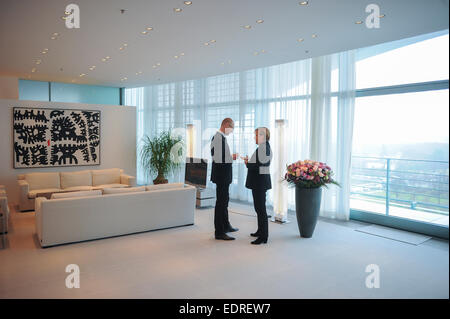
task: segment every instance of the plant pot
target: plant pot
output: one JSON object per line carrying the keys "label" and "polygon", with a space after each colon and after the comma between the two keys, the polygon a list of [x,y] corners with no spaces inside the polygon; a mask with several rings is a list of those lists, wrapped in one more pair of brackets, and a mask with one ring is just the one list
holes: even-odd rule
{"label": "plant pot", "polygon": [[301,237],[308,238],[312,237],[317,221],[319,215],[321,202],[322,192],[322,188],[302,188],[297,185],[295,191],[296,211],[297,221],[300,234]]}
{"label": "plant pot", "polygon": [[158,184],[164,184],[168,183],[168,182],[167,178],[166,180],[163,174],[158,174],[158,176],[153,180],[153,184],[157,185]]}

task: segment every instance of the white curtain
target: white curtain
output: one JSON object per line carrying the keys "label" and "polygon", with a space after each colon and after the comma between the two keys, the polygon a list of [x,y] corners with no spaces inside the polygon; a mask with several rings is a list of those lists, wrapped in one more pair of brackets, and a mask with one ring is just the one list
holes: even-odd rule
{"label": "white curtain", "polygon": [[[149,184],[154,177],[148,178],[141,168],[139,154],[140,142],[145,134],[151,137],[163,131],[178,129],[184,130],[187,124],[194,124],[197,133],[195,156],[210,159],[209,146],[211,138],[225,117],[231,117],[235,122],[235,131],[228,138],[231,150],[242,155],[251,155],[256,148],[254,140],[254,129],[260,126],[268,127],[271,132],[275,133],[275,120],[282,119],[288,120],[288,125],[285,131],[288,164],[303,159],[311,158],[312,154],[322,161],[328,161],[337,173],[338,180],[346,169],[340,169],[341,162],[330,157],[333,147],[325,151],[320,150],[316,147],[338,139],[347,140],[351,136],[351,132],[341,132],[339,136],[333,136],[332,130],[322,132],[319,128],[325,129],[327,121],[346,121],[341,125],[348,126],[348,115],[341,113],[331,112],[333,100],[348,104],[351,97],[351,92],[331,98],[330,91],[333,86],[337,87],[336,68],[346,65],[350,68],[350,58],[347,64],[333,63],[337,55],[310,60],[310,59],[269,67],[200,79],[125,90],[125,104],[137,106],[138,173],[137,178],[139,184]],[[230,188],[230,198],[252,202],[251,192],[244,187],[247,171],[242,161],[238,161],[233,164],[233,183]],[[169,177],[169,181],[182,181],[184,177],[184,166]],[[295,209],[295,195],[293,189],[288,189],[288,209]],[[271,170],[273,184],[282,177],[284,172]],[[342,207],[327,203],[324,198],[323,207],[328,211],[332,207]],[[272,191],[268,191],[268,205],[272,204]],[[340,71],[344,82],[345,75],[350,69]],[[340,191],[333,196],[341,196],[347,193]],[[275,138],[269,142],[276,149]],[[215,186],[208,181],[209,188]],[[332,135],[331,139],[326,140],[326,136]],[[341,109],[347,109],[343,104]],[[273,161],[277,160],[276,153]]]}
{"label": "white curtain", "polygon": [[335,174],[334,178],[340,183],[341,187],[331,186],[323,190],[321,209],[321,216],[343,220],[349,220],[350,172],[355,93],[355,55],[354,50],[322,57],[313,58],[312,63],[311,126],[311,159],[324,162],[331,166]]}

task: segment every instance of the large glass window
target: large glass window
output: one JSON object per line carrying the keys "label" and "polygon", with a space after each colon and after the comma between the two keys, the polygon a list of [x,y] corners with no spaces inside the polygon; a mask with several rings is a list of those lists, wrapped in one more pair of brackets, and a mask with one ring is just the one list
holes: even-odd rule
{"label": "large glass window", "polygon": [[356,88],[360,89],[423,82],[442,80],[449,80],[449,36],[447,31],[446,33],[440,32],[433,34],[429,34],[362,49],[358,51],[359,60],[356,64]]}
{"label": "large glass window", "polygon": [[[355,210],[415,220],[449,227],[449,129],[448,52],[448,31],[446,31],[359,50],[360,61],[356,65],[358,90],[355,102],[351,194],[351,208]],[[447,80],[447,89],[438,86],[437,81]],[[385,87],[376,91],[370,90],[377,87]],[[372,51],[372,55],[364,56]]]}

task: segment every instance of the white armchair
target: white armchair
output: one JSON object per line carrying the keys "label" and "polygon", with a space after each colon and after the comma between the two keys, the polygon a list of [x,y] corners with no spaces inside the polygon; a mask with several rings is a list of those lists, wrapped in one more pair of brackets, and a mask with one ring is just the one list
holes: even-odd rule
{"label": "white armchair", "polygon": [[5,235],[8,231],[8,227],[9,209],[8,202],[5,189],[4,186],[0,185],[0,234],[1,234]]}
{"label": "white armchair", "polygon": [[22,211],[33,210],[34,208],[34,199],[28,197],[29,191],[30,189],[29,184],[26,180],[22,179],[18,179],[19,191],[19,210]]}
{"label": "white armchair", "polygon": [[120,176],[120,183],[128,185],[132,187],[136,187],[137,186],[136,181],[136,177],[130,175],[122,174]]}

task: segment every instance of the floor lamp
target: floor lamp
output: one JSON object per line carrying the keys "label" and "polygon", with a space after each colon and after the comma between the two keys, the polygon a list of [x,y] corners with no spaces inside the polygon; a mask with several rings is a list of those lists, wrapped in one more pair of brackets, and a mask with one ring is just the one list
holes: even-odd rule
{"label": "floor lamp", "polygon": [[272,222],[284,223],[288,223],[287,190],[287,186],[283,179],[286,169],[287,159],[286,136],[285,136],[287,124],[287,120],[279,119],[275,121],[275,167],[274,190],[273,194],[274,196],[274,215],[272,218]]}
{"label": "floor lamp", "polygon": [[186,153],[187,157],[194,157],[195,143],[195,129],[194,124],[187,124],[186,127]]}

